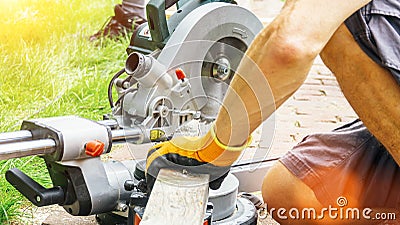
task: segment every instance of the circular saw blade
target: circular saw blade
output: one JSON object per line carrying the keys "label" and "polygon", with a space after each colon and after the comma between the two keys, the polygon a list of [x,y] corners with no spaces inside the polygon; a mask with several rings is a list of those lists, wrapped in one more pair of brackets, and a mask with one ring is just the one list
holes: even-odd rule
{"label": "circular saw blade", "polygon": [[201,118],[206,121],[213,121],[217,115],[225,94],[231,81],[242,58],[244,53],[248,47],[243,41],[235,37],[226,37],[219,40],[213,44],[207,53],[203,61],[201,73],[203,86],[205,93],[207,96],[207,102],[201,109]]}
{"label": "circular saw blade", "polygon": [[242,58],[244,53],[247,49],[248,46],[242,41],[235,37],[226,37],[219,40],[213,44],[207,53],[203,61],[201,75],[214,78],[218,81],[219,80],[229,84]]}
{"label": "circular saw blade", "polygon": [[177,110],[192,110],[201,112],[200,118],[204,121],[213,121],[216,117],[229,84],[246,50],[255,37],[262,28],[262,24],[256,16],[248,10],[240,6],[226,3],[215,2],[206,4],[197,8],[188,14],[178,25],[163,49],[157,59],[160,63],[164,65],[170,70],[177,68],[181,68],[187,76],[191,85],[190,93],[192,97],[190,101],[183,102],[179,97],[171,97]]}

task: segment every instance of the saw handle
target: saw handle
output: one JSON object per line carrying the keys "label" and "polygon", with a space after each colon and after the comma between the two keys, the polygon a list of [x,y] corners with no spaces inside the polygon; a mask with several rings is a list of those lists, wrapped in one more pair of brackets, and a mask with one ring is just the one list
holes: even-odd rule
{"label": "saw handle", "polygon": [[[150,0],[146,6],[146,11],[149,28],[152,39],[152,41],[161,43],[167,40],[170,36],[165,10],[178,3],[180,3],[178,7],[179,8],[190,0]],[[214,0],[202,0],[199,2],[206,2]],[[233,0],[220,0],[222,1],[226,1],[228,2]],[[214,1],[220,1],[216,0]]]}
{"label": "saw handle", "polygon": [[166,18],[165,10],[180,0],[150,0],[148,4],[146,6],[146,10],[150,33],[153,41],[161,43],[169,37],[169,31]]}
{"label": "saw handle", "polygon": [[179,0],[165,0],[165,9],[167,9],[176,4],[176,2],[177,4]]}
{"label": "saw handle", "polygon": [[7,171],[5,175],[8,182],[27,198],[35,205],[41,207],[39,206],[44,206],[56,204],[62,204],[64,201],[64,197],[65,195],[63,189],[59,186],[47,189],[35,181],[17,168],[14,168]]}
{"label": "saw handle", "polygon": [[[188,0],[150,0],[146,6],[146,11],[149,28],[151,36],[153,42],[159,43],[163,43],[167,41],[170,35],[170,31],[169,30],[165,11],[169,8],[175,4],[177,4],[178,9],[177,13],[182,13],[181,7],[188,3],[194,1]],[[191,7],[195,6],[195,8],[188,8],[189,12],[190,12],[197,7],[207,3],[216,2],[223,2],[231,4],[237,4],[235,0],[200,0],[195,2]]]}

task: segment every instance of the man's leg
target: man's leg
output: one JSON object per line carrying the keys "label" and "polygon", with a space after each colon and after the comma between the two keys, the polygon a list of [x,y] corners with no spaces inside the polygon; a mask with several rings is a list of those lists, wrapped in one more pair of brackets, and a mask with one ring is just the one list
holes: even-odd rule
{"label": "man's leg", "polygon": [[[399,211],[392,210],[387,210],[374,208],[373,211],[387,213],[384,215],[396,214],[396,220],[387,220],[385,224],[383,220],[367,220],[360,217],[360,220],[352,219],[333,219],[329,218],[329,212],[325,211],[325,219],[290,219],[289,212],[290,209],[295,209],[300,212],[299,217],[302,218],[302,209],[316,209],[317,217],[321,215],[322,208],[326,207],[329,211],[329,206],[323,206],[316,197],[312,189],[305,184],[298,178],[291,173],[282,163],[278,162],[269,170],[264,179],[262,190],[263,198],[268,207],[268,213],[272,208],[276,209],[272,213],[273,218],[278,221],[282,225],[290,224],[293,225],[318,224],[325,225],[355,225],[390,224],[392,225],[399,224]],[[281,208],[286,210],[285,214],[277,212]],[[305,211],[305,218],[308,218],[308,211]],[[280,219],[285,217],[283,216],[289,217],[286,219]],[[331,206],[337,208],[339,206]],[[375,214],[370,216],[373,218]],[[295,213],[290,214],[295,216]],[[351,211],[349,211],[350,216]]]}
{"label": "man's leg", "polygon": [[262,189],[262,193],[264,201],[268,207],[268,213],[270,211],[275,220],[277,220],[281,225],[290,224],[295,224],[304,225],[306,221],[302,220],[293,220],[279,219],[283,217],[277,215],[277,210],[272,212],[270,210],[273,208],[278,209],[282,208],[288,211],[292,208],[300,209],[305,208],[313,207],[317,209],[321,208],[322,206],[316,198],[313,191],[299,179],[292,174],[282,163],[278,162],[269,170],[264,179]]}
{"label": "man's leg", "polygon": [[[368,128],[390,152],[399,165],[400,163],[400,106],[399,102],[400,96],[400,87],[389,71],[377,64],[365,54],[354,40],[351,34],[345,25],[341,25],[324,49],[320,54],[324,62],[335,75],[344,94],[347,99],[360,118]],[[381,40],[374,40],[378,42]],[[392,59],[395,61],[399,59]]]}

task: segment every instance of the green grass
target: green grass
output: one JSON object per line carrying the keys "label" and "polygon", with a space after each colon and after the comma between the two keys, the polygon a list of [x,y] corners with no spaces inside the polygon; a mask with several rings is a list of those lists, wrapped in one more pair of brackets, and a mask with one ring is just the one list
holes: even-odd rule
{"label": "green grass", "polygon": [[[56,1],[52,0],[0,0],[0,132],[18,130],[23,119],[68,115],[79,115],[87,118],[99,120],[104,113],[108,113],[109,109],[106,95],[108,82],[112,75],[122,67],[126,58],[125,49],[130,41],[126,39],[118,41],[103,40],[97,43],[90,43],[87,38],[100,28],[107,16],[112,15],[113,4],[118,1],[86,0]],[[26,157],[28,158],[0,161],[0,224],[9,224],[18,220],[20,213],[19,209],[29,204],[18,192],[5,181],[4,174],[7,169],[17,167],[26,172],[46,187],[52,185],[42,161],[39,157]]]}

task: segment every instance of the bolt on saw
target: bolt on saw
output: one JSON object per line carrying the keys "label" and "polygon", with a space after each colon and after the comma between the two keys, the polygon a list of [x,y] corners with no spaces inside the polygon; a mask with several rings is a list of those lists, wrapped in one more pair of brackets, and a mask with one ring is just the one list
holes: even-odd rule
{"label": "bolt on saw", "polygon": [[[43,158],[53,184],[53,188],[46,188],[16,168],[6,171],[6,179],[20,192],[36,206],[60,205],[71,215],[80,216],[95,215],[100,224],[139,224],[147,205],[149,197],[146,188],[145,169],[145,161],[140,159],[122,161],[102,160],[101,156],[110,152],[113,146],[123,143],[130,143],[131,149],[145,143],[165,141],[174,136],[190,133],[197,136],[209,128],[216,117],[230,82],[247,48],[263,26],[259,19],[250,11],[238,5],[232,0],[151,0],[146,7],[148,22],[141,25],[133,35],[127,51],[128,55],[125,66],[111,78],[108,88],[108,99],[112,111],[101,121],[94,121],[75,116],[44,118],[23,121],[19,131],[0,134],[0,160],[36,155]],[[268,160],[251,160],[233,165],[232,171],[218,190],[210,190],[205,209],[204,224],[256,224],[256,207],[247,194],[238,195],[239,190],[249,192],[259,190],[261,186],[251,177],[258,177],[266,171],[272,163]],[[176,4],[176,10],[167,20],[165,11]],[[252,171],[252,164],[258,164],[258,171]]]}

